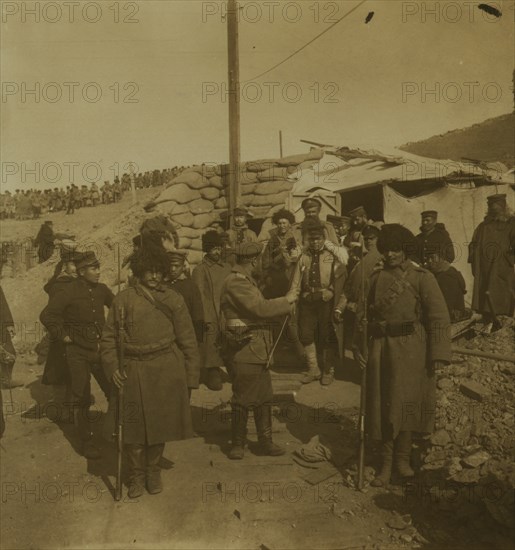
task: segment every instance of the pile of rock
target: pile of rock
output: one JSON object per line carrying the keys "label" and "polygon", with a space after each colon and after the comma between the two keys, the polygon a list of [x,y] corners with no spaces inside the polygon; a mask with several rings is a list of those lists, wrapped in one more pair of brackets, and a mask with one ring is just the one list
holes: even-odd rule
{"label": "pile of rock", "polygon": [[[438,484],[444,479],[448,487],[453,484],[457,487],[466,486],[473,495],[475,502],[482,502],[497,521],[508,528],[515,528],[515,510],[513,498],[515,486],[515,441],[513,434],[515,407],[515,363],[462,355],[454,357],[453,363],[437,374],[437,394],[436,429],[427,442],[428,446],[421,452],[422,468]],[[506,355],[513,354],[514,325],[512,320],[504,319],[504,329],[492,334],[480,334],[466,344],[467,348]]]}

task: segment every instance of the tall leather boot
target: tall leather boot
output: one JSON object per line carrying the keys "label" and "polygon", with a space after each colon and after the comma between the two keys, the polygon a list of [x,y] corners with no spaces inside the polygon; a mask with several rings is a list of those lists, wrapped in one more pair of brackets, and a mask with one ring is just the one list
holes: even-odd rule
{"label": "tall leather boot", "polygon": [[233,404],[231,414],[232,445],[232,446],[228,456],[232,460],[241,460],[244,456],[244,449],[246,441],[247,430],[248,412],[248,408],[238,405],[234,405]]}
{"label": "tall leather boot", "polygon": [[334,380],[334,372],[335,356],[335,352],[331,349],[326,349],[323,353],[323,365],[321,381],[321,385],[330,385]]}
{"label": "tall leather boot", "polygon": [[410,465],[411,451],[412,447],[411,442],[411,431],[400,431],[395,440],[395,453],[394,457],[395,461],[395,466],[397,471],[401,477],[414,477],[414,471]]}
{"label": "tall leather boot", "polygon": [[254,416],[258,439],[258,440],[262,454],[269,456],[279,456],[285,454],[285,450],[272,442],[272,414],[271,405],[265,404],[254,408]]}
{"label": "tall leather boot", "polygon": [[383,487],[389,484],[391,479],[392,466],[393,456],[393,446],[394,448],[393,440],[388,440],[383,442],[381,450],[382,464],[381,470],[379,474],[371,481],[371,486],[378,487]]}
{"label": "tall leather boot", "polygon": [[159,494],[163,489],[161,477],[161,468],[159,464],[166,444],[163,443],[159,444],[146,446],[146,483],[147,489],[150,494]]}
{"label": "tall leather boot", "polygon": [[318,363],[315,342],[304,347],[308,371],[301,380],[302,384],[307,384],[319,379],[321,375],[321,372]]}
{"label": "tall leather boot", "polygon": [[137,498],[143,495],[145,482],[145,446],[141,444],[126,444],[125,449],[127,458],[128,474],[128,498]]}

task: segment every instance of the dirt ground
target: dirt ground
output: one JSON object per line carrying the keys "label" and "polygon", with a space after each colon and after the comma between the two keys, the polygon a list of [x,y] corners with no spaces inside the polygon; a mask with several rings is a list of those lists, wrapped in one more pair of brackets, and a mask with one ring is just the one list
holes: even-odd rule
{"label": "dirt ground", "polygon": [[[356,420],[359,401],[359,374],[350,360],[337,369],[337,380],[327,388],[315,383],[302,387],[298,382],[299,363],[285,349],[273,376],[278,401],[274,409],[274,441],[288,449],[283,457],[262,457],[255,453],[256,435],[249,420],[249,447],[242,461],[230,461],[226,455],[230,439],[229,414],[230,384],[226,381],[222,392],[212,392],[202,386],[191,394],[196,438],[167,444],[163,462],[163,493],[115,503],[113,494],[116,466],[115,444],[101,437],[106,402],[97,385],[93,383],[95,440],[104,455],[98,460],[87,460],[79,454],[78,443],[71,425],[64,422],[62,410],[55,406],[51,388],[41,384],[43,365],[38,365],[30,339],[38,336],[19,333],[16,342],[20,352],[13,374],[24,386],[3,394],[6,431],[0,443],[1,506],[0,511],[1,549],[85,548],[266,549],[300,548],[321,549],[363,548],[509,548],[511,541],[497,532],[496,527],[480,507],[463,513],[463,499],[455,501],[424,491],[423,482],[417,478],[409,487],[395,482],[388,490],[366,487],[362,493],[352,488],[357,448]],[[23,284],[13,279],[1,280],[16,319],[34,324],[47,298],[40,287],[51,274],[52,266],[38,266],[23,278]],[[71,231],[81,237],[124,212],[128,202],[110,207],[79,210],[73,219],[62,214],[52,216],[57,231]],[[292,454],[316,436],[332,451],[332,463],[324,462],[316,469],[299,465]],[[33,235],[41,222],[8,222],[3,239]],[[369,452],[367,478],[373,474],[374,458]]]}

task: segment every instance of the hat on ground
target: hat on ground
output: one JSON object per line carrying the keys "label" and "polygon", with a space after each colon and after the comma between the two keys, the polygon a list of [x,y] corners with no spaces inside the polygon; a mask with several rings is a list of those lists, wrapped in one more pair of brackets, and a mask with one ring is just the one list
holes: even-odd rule
{"label": "hat on ground", "polygon": [[327,215],[326,220],[334,225],[338,225],[347,224],[351,221],[349,216],[345,216]]}
{"label": "hat on ground", "polygon": [[188,254],[188,251],[182,250],[176,250],[167,252],[168,260],[178,259],[182,261],[183,263],[186,259]]}
{"label": "hat on ground", "polygon": [[88,267],[99,266],[100,264],[99,260],[96,257],[94,251],[86,251],[78,256],[75,261],[77,269]]}
{"label": "hat on ground", "polygon": [[202,235],[202,249],[205,253],[209,252],[212,248],[219,247],[223,246],[223,240],[222,236],[215,230],[210,230]]}
{"label": "hat on ground", "polygon": [[499,203],[505,204],[506,202],[506,194],[495,194],[487,197],[488,204]]}
{"label": "hat on ground", "polygon": [[262,252],[263,246],[260,242],[247,242],[245,243],[241,243],[234,246],[233,250],[238,259],[249,259],[257,257]]}
{"label": "hat on ground", "polygon": [[438,214],[438,212],[434,210],[429,210],[421,212],[421,216],[422,218],[427,217],[432,217],[437,218]]}
{"label": "hat on ground", "polygon": [[301,206],[302,209],[305,210],[310,207],[314,206],[318,206],[320,208],[322,207],[322,203],[318,198],[312,197],[308,197],[302,201]]}
{"label": "hat on ground", "polygon": [[382,254],[388,251],[403,251],[408,258],[411,257],[415,258],[418,250],[418,245],[414,235],[409,229],[399,224],[385,224],[380,231],[377,246],[378,251]]}
{"label": "hat on ground", "polygon": [[359,206],[355,208],[348,212],[348,215],[352,218],[354,218],[360,216],[367,216],[367,214],[365,209],[363,206]]}

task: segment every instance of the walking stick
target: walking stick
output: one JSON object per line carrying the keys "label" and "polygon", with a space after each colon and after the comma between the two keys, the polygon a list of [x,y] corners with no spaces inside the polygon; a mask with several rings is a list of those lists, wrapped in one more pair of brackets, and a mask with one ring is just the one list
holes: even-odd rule
{"label": "walking stick", "polygon": [[[124,408],[123,389],[123,385],[118,389],[117,402],[117,420],[116,424],[117,454],[117,470],[115,496],[115,501],[120,501],[122,496],[122,470],[123,448],[123,412]],[[118,310],[118,347],[119,365],[118,369],[123,377],[125,373],[124,370],[124,345],[125,335],[124,331],[125,321],[125,314],[124,307],[120,306]]]}
{"label": "walking stick", "polygon": [[361,340],[360,344],[361,352],[364,362],[360,364],[362,370],[361,377],[360,405],[359,418],[359,440],[358,479],[357,487],[360,492],[363,488],[365,456],[365,426],[366,404],[367,362],[368,353],[367,308],[367,301],[365,291],[365,272],[363,263],[364,253],[364,242],[362,246],[361,273],[361,286],[363,314],[361,321]]}

